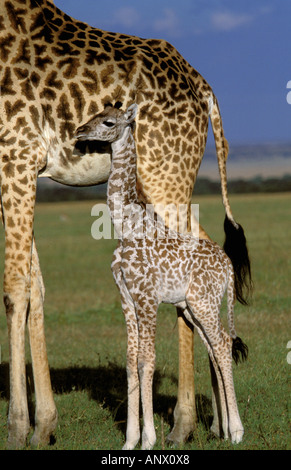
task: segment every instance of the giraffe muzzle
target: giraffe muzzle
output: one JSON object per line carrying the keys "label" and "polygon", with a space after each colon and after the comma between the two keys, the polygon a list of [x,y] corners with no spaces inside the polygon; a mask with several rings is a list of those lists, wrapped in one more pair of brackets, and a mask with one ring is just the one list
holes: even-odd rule
{"label": "giraffe muzzle", "polygon": [[84,141],[85,140],[90,140],[90,128],[89,130],[88,126],[81,126],[79,127],[78,127],[75,133],[75,138],[78,140]]}

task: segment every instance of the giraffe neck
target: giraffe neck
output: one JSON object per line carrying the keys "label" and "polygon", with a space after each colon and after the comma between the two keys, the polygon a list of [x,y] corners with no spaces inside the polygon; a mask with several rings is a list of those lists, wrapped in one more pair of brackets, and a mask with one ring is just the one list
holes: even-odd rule
{"label": "giraffe neck", "polygon": [[117,233],[120,233],[119,225],[124,219],[129,207],[133,208],[139,205],[136,187],[136,155],[135,142],[133,137],[131,128],[127,127],[120,139],[112,144],[112,152],[111,169],[107,187],[107,202],[111,218]]}
{"label": "giraffe neck", "polygon": [[56,28],[52,21],[56,11],[56,8],[53,0],[22,0],[16,7],[15,2],[6,3],[6,0],[0,0],[0,12],[5,12],[2,18],[5,30],[11,30],[13,33],[27,38],[34,35],[46,25],[48,30],[51,27]]}

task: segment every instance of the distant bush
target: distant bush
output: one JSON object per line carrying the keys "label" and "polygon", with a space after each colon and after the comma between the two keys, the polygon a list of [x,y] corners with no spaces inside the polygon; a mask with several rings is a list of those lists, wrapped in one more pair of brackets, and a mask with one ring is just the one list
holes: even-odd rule
{"label": "distant bush", "polygon": [[[68,201],[87,200],[104,200],[106,197],[106,184],[95,186],[82,188],[76,187],[70,187],[57,184],[39,184],[37,191],[37,202],[44,202]],[[258,177],[248,180],[243,179],[231,180],[228,183],[228,192],[233,194],[256,193],[285,192],[291,192],[291,175],[286,175],[281,178],[265,178]],[[207,178],[198,178],[195,184],[194,190],[195,194],[221,194],[221,189],[220,181],[214,181]]]}
{"label": "distant bush", "polygon": [[46,202],[69,201],[94,200],[106,199],[106,184],[102,184],[97,186],[85,187],[72,187],[59,184],[39,184],[37,188],[37,202]]}
{"label": "distant bush", "polygon": [[[246,193],[259,193],[282,192],[291,192],[291,175],[286,175],[281,178],[268,178],[256,177],[249,180],[242,179],[232,180],[228,181],[228,192],[231,193],[243,194]],[[221,194],[221,186],[220,181],[213,181],[206,178],[198,178],[195,184],[194,190],[195,194]]]}

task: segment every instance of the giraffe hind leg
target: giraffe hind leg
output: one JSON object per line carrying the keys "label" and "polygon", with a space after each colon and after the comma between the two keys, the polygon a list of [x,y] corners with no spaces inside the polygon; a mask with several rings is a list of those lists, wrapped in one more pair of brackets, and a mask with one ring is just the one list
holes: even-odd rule
{"label": "giraffe hind leg", "polygon": [[226,440],[230,435],[233,443],[237,443],[241,441],[244,433],[237,406],[233,382],[232,369],[232,356],[231,352],[232,340],[226,332],[221,324],[219,316],[219,310],[216,306],[208,307],[206,312],[205,303],[197,301],[193,302],[187,298],[187,302],[189,314],[198,331],[199,334],[207,349],[216,375],[219,394],[219,407],[221,411],[221,426]]}
{"label": "giraffe hind leg", "polygon": [[192,324],[185,319],[182,309],[177,308],[178,318],[179,346],[179,372],[178,393],[178,397],[174,412],[174,426],[170,433],[166,439],[169,443],[179,444],[186,441],[189,435],[194,431],[196,424],[195,388],[194,385],[194,332]]}
{"label": "giraffe hind leg", "polygon": [[[213,419],[210,430],[218,437],[223,437],[222,420],[222,409],[219,390],[219,386],[217,374],[212,361],[209,354],[209,362],[211,378],[212,392],[212,397]],[[225,410],[225,403],[223,403],[224,408]]]}

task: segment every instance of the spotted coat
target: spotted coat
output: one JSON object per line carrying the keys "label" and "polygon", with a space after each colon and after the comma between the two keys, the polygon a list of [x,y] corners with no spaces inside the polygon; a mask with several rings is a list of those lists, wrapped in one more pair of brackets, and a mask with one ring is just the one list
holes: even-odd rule
{"label": "spotted coat", "polygon": [[[128,391],[128,419],[126,441],[123,449],[134,449],[140,437],[139,424],[139,387],[141,392],[144,422],[142,437],[142,449],[152,449],[156,439],[153,417],[152,388],[155,360],[155,338],[157,310],[160,303],[169,303],[182,308],[186,318],[198,331],[206,346],[214,368],[219,386],[220,405],[222,412],[222,426],[225,438],[231,436],[232,442],[240,442],[244,432],[237,408],[232,375],[232,341],[237,338],[234,327],[233,312],[235,297],[234,273],[231,262],[222,249],[211,240],[200,240],[188,234],[179,233],[165,226],[163,220],[147,211],[146,206],[139,202],[136,186],[136,159],[135,142],[130,125],[136,114],[136,105],[131,105],[125,113],[110,107],[77,130],[77,137],[81,140],[89,140],[96,139],[112,143],[112,164],[108,183],[107,198],[110,213],[119,238],[119,244],[114,253],[112,269],[116,283],[120,290],[122,305],[127,327],[128,338],[127,357]],[[230,336],[223,327],[219,315],[222,299],[226,290],[228,301],[228,317]],[[218,431],[219,426],[215,423],[213,430]],[[134,230],[137,223],[139,231]]]}
{"label": "spotted coat", "polygon": [[[10,398],[8,422],[9,433],[8,446],[17,447],[25,445],[30,425],[28,411],[25,375],[25,330],[27,311],[36,396],[35,432],[31,444],[38,445],[48,442],[57,422],[57,411],[53,400],[46,352],[43,319],[44,287],[33,235],[33,223],[37,176],[46,176],[68,185],[91,185],[107,181],[110,168],[110,159],[107,146],[95,143],[75,143],[74,134],[77,126],[86,121],[102,110],[105,104],[121,102],[126,106],[133,102],[140,104],[136,128],[138,183],[146,202],[184,204],[189,206],[193,188],[206,144],[209,113],[213,128],[222,180],[222,191],[226,194],[226,176],[223,167],[227,154],[227,144],[224,138],[217,100],[205,79],[166,41],[141,38],[99,30],[72,18],[61,11],[49,0],[0,0],[0,141],[1,209],[5,230],[4,300],[6,308],[10,350]],[[180,355],[183,366],[179,379],[178,401],[175,412],[175,426],[170,438],[176,442],[183,441],[194,428],[195,414],[195,400],[193,376],[193,335],[180,314],[179,319]],[[207,237],[206,233],[200,227],[200,233]]]}

